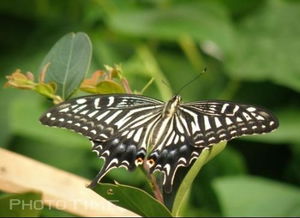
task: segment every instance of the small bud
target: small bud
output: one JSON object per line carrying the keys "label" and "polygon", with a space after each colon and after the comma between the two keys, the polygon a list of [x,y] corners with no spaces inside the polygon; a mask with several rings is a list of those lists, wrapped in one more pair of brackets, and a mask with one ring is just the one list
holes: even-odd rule
{"label": "small bud", "polygon": [[23,89],[33,89],[35,88],[35,84],[33,80],[34,78],[32,73],[28,72],[27,75],[24,74],[18,69],[10,75],[6,76],[7,80],[8,80],[4,85],[4,87],[13,87]]}

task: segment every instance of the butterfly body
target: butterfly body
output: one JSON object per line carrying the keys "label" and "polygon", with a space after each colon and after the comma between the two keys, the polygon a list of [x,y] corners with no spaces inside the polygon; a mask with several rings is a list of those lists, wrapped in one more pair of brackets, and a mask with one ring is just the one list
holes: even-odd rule
{"label": "butterfly body", "polygon": [[168,129],[165,127],[169,126],[172,118],[177,112],[177,109],[181,101],[181,97],[177,95],[170,100],[166,103],[164,104],[160,119],[155,125],[152,132],[149,136],[149,146],[154,147],[159,144],[160,144],[163,138],[163,135],[167,133],[166,130]]}
{"label": "butterfly body", "polygon": [[255,106],[215,100],[186,103],[181,103],[181,97],[177,95],[173,97],[166,103],[158,100],[139,95],[129,94],[115,94],[113,95],[97,95],[75,98],[53,107],[40,118],[42,124],[70,129],[87,137],[93,145],[92,149],[101,158],[105,160],[104,165],[89,187],[94,187],[108,171],[114,168],[121,167],[132,170],[146,162],[150,172],[159,171],[164,174],[163,186],[166,192],[171,191],[176,172],[179,167],[187,167],[198,157],[204,149],[209,149],[220,141],[227,141],[243,135],[259,134],[270,132],[278,127],[278,121],[269,111]]}

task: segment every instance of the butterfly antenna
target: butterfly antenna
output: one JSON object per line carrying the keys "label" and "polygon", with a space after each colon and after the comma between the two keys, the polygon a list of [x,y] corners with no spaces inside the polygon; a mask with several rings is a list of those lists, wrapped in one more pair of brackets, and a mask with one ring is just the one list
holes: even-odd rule
{"label": "butterfly antenna", "polygon": [[185,87],[186,87],[198,79],[199,77],[207,72],[207,68],[205,67],[201,73],[200,73],[191,80],[181,87],[176,93],[177,96]]}

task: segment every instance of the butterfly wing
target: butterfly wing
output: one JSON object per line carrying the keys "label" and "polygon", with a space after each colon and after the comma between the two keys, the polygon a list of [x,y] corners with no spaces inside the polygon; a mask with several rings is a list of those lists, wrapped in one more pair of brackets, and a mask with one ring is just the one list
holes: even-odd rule
{"label": "butterfly wing", "polygon": [[54,107],[41,116],[40,120],[42,124],[52,126],[70,129],[87,137],[92,142],[93,146],[92,150],[96,152],[99,157],[105,160],[104,165],[97,176],[89,186],[94,187],[108,171],[117,167],[124,167],[131,170],[141,163],[146,155],[147,145],[147,139],[152,127],[160,117],[163,105],[160,101],[142,96],[125,94],[127,95],[98,95],[75,98],[60,104]]}
{"label": "butterfly wing", "polygon": [[242,104],[238,104],[230,102],[220,101],[202,101],[204,102],[189,103],[182,105],[180,109],[185,119],[189,124],[189,133],[194,142],[194,146],[199,147],[208,146],[219,142],[225,140],[227,141],[240,136],[246,135],[261,134],[270,132],[277,128],[279,124],[275,116],[270,112],[265,109],[251,105]]}
{"label": "butterfly wing", "polygon": [[[146,156],[151,173],[157,170],[164,173],[163,185],[166,192],[171,192],[175,175],[178,168],[183,166],[187,167],[199,156],[204,149],[209,149],[212,145],[225,140],[227,141],[236,137],[244,135],[267,133],[278,127],[278,121],[271,113],[264,109],[254,106],[221,101],[207,101],[183,104],[179,106],[175,114],[164,126],[163,130],[157,129],[164,120],[162,114],[164,106],[162,102],[154,99],[136,95],[94,95],[73,99],[56,106],[44,114],[40,120],[45,125],[65,128],[73,130],[89,138],[93,145],[93,151],[97,152],[98,156],[106,161],[97,176],[89,186],[95,186],[100,179],[111,169],[122,166],[130,170],[141,164]],[[155,145],[149,145],[149,140],[154,136],[153,129],[164,132]],[[154,146],[148,156],[147,154],[148,146]]]}
{"label": "butterfly wing", "polygon": [[158,145],[153,150],[149,156],[147,161],[153,159],[155,164],[151,165],[151,172],[157,170],[164,173],[164,179],[163,184],[166,192],[171,192],[175,175],[179,167],[188,167],[193,161],[199,157],[203,149],[210,149],[211,146],[222,141],[227,141],[243,135],[260,134],[270,132],[278,127],[278,121],[271,113],[264,109],[250,105],[240,104],[222,101],[205,101],[203,102],[187,103],[180,106],[166,128],[168,129]]}

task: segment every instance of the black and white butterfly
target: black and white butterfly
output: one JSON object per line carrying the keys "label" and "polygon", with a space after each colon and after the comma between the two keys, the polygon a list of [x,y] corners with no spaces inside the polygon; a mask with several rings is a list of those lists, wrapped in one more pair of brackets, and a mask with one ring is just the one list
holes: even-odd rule
{"label": "black and white butterfly", "polygon": [[42,124],[70,129],[87,137],[93,145],[92,150],[96,152],[99,157],[105,160],[103,167],[89,186],[94,187],[108,171],[114,168],[121,167],[132,170],[146,161],[151,173],[158,170],[164,174],[163,186],[166,192],[171,192],[174,179],[178,167],[187,167],[197,158],[204,149],[209,149],[215,144],[221,141],[227,141],[240,136],[247,135],[267,133],[277,128],[279,124],[275,116],[266,110],[255,106],[215,100],[186,103],[181,103],[181,96],[175,95],[166,103],[155,99],[139,95],[129,94],[116,94],[112,95],[95,95],[75,98],[57,105],[45,113],[40,119]]}

